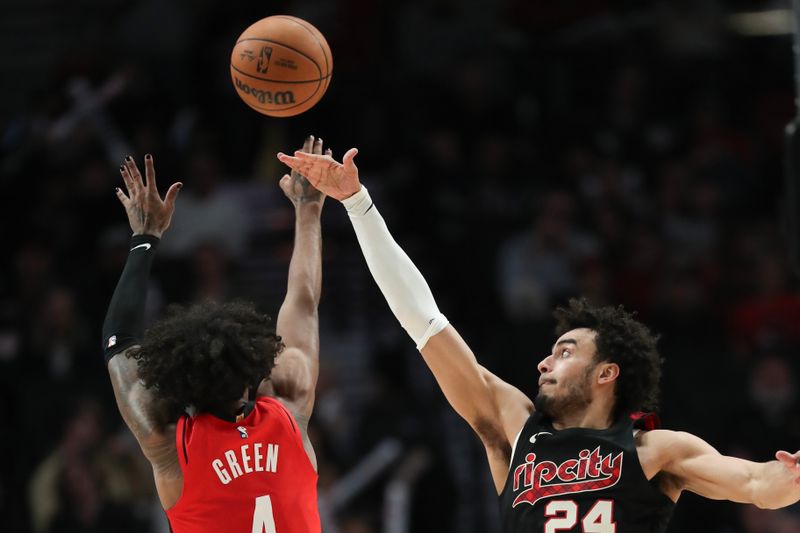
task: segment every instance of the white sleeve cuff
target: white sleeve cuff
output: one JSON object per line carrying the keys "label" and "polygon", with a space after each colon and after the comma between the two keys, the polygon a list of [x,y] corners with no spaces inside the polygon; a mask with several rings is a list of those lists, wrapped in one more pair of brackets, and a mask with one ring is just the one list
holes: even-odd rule
{"label": "white sleeve cuff", "polygon": [[431,320],[429,326],[421,338],[417,340],[417,350],[421,351],[427,343],[430,338],[443,330],[449,323],[448,319],[441,313],[436,317]]}
{"label": "white sleeve cuff", "polygon": [[361,185],[361,189],[356,193],[341,201],[350,216],[363,216],[372,207],[373,203],[367,189],[364,185]]}

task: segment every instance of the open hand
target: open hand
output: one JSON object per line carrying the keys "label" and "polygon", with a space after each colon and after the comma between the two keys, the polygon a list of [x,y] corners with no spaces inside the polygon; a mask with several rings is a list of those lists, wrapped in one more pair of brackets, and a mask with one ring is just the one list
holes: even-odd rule
{"label": "open hand", "polygon": [[354,162],[354,158],[358,152],[357,148],[352,148],[345,153],[342,163],[335,161],[329,152],[324,155],[316,153],[306,153],[302,151],[295,151],[293,157],[279,152],[277,156],[280,161],[307,178],[311,185],[321,192],[338,200],[344,200],[359,191],[361,187],[358,176],[358,170]]}
{"label": "open hand", "polygon": [[793,454],[785,451],[778,451],[776,454],[776,459],[784,465],[790,472],[794,478],[796,484],[800,485],[800,451]]}
{"label": "open hand", "polygon": [[[283,176],[279,183],[284,193],[292,202],[297,207],[302,204],[317,203],[321,205],[324,201],[325,196],[311,184],[307,178],[297,170],[292,168],[291,173]],[[299,152],[322,155],[323,145],[323,140],[320,138],[316,139],[310,135],[305,140],[302,148]],[[325,156],[331,157],[332,152],[328,148],[325,152]]]}
{"label": "open hand", "polygon": [[128,156],[120,167],[120,172],[127,188],[127,195],[119,188],[115,189],[118,198],[125,208],[131,228],[134,235],[145,234],[160,238],[169,225],[172,217],[178,192],[182,187],[182,183],[178,182],[172,184],[162,201],[157,189],[155,173],[152,156],[148,154],[145,158],[145,166],[146,182],[143,182],[140,172],[133,158]]}

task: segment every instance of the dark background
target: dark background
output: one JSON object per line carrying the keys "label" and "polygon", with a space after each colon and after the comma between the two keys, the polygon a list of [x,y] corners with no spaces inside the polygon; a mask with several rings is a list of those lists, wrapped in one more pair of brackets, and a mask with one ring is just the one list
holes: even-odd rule
{"label": "dark background", "polygon": [[[309,132],[322,137],[337,157],[357,145],[360,172],[397,239],[426,276],[440,307],[489,369],[534,396],[537,365],[553,341],[550,309],[576,294],[600,304],[623,304],[659,333],[665,362],[661,414],[666,427],[696,433],[724,453],[761,461],[800,444],[797,374],[800,302],[781,227],[783,128],[794,114],[790,36],[747,36],[732,13],[789,7],[785,1],[424,0],[385,2],[360,0],[276,2],[4,0],[0,6],[0,240],[0,530],[18,532],[165,531],[148,468],[117,413],[100,352],[100,329],[106,306],[125,259],[129,228],[114,193],[121,157],[154,154],[162,188],[180,178],[184,183],[173,226],[165,237],[149,292],[148,321],[156,319],[166,303],[243,297],[274,314],[283,298],[293,227],[292,210],[276,184],[283,171],[273,154],[298,148]],[[342,207],[328,200],[323,219],[325,246],[323,300],[321,305],[322,371],[312,433],[319,459],[325,530],[346,533],[389,531],[384,500],[398,475],[420,458],[420,473],[410,485],[410,531],[499,532],[496,505],[482,448],[465,423],[452,412],[369,276]],[[270,14],[292,14],[314,23],[330,42],[334,63],[332,83],[319,105],[301,116],[283,120],[260,116],[238,100],[227,73],[230,49],[244,27]],[[800,508],[771,512],[683,495],[671,532],[800,532]],[[354,467],[381,443],[402,451],[350,499],[342,496]]]}

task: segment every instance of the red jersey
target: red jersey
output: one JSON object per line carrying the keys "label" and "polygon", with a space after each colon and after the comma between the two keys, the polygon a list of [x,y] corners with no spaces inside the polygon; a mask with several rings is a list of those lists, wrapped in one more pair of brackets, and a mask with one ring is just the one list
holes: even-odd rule
{"label": "red jersey", "polygon": [[176,444],[183,477],[183,490],[178,502],[166,512],[173,533],[319,533],[321,529],[317,505],[317,475],[305,451],[300,430],[290,412],[276,399],[264,396],[258,398],[252,411],[239,422],[226,421],[209,414],[202,414],[192,417],[185,415],[179,419],[176,430]]}

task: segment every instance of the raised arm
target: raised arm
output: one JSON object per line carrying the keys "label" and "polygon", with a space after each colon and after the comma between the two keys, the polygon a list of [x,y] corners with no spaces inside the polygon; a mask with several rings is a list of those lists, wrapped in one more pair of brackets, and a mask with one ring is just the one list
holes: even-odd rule
{"label": "raised arm", "polygon": [[[298,172],[292,171],[290,175],[285,175],[280,182],[282,190],[294,205],[296,218],[294,247],[289,267],[287,293],[278,315],[276,330],[286,347],[279,357],[268,381],[263,382],[259,388],[259,394],[274,394],[291,410],[304,432],[313,409],[319,364],[319,341],[318,308],[321,290],[321,235],[320,216],[325,196],[317,190]],[[322,140],[309,135],[304,144],[303,151],[322,155],[323,144]]]}
{"label": "raised arm", "polygon": [[793,454],[784,451],[776,452],[776,460],[765,462],[755,462],[723,455],[703,440],[689,433],[666,431],[653,431],[645,437],[658,450],[656,454],[661,460],[661,469],[675,478],[680,489],[690,491],[710,499],[749,503],[765,509],[776,509],[800,502],[800,452]]}
{"label": "raised arm", "polygon": [[133,234],[127,262],[111,300],[103,326],[103,348],[114,393],[121,415],[140,445],[143,452],[153,466],[159,495],[166,509],[180,494],[180,474],[175,447],[174,428],[165,426],[155,414],[153,393],[144,387],[139,378],[137,361],[129,355],[139,347],[143,334],[143,320],[147,284],[152,263],[160,238],[169,225],[181,183],[172,184],[163,201],[158,194],[152,157],[148,154],[145,158],[146,182],[142,181],[140,173],[133,159],[128,157],[120,168],[127,190],[127,195],[118,188],[116,194],[126,210]]}
{"label": "raised arm", "polygon": [[354,160],[357,150],[353,148],[345,154],[342,165],[328,156],[312,155],[296,152],[294,157],[279,153],[279,160],[308,177],[312,184],[323,192],[343,202],[347,210],[371,273],[399,322],[415,342],[449,402],[479,435],[486,446],[496,483],[501,486],[506,474],[514,438],[532,409],[532,403],[525,395],[482,368],[469,348],[439,310],[426,281],[410,259],[394,240],[365,188],[361,186]]}

